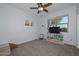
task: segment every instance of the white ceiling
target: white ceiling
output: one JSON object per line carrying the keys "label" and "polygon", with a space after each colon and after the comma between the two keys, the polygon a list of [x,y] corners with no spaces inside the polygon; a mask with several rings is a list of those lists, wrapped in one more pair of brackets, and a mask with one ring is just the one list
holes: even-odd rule
{"label": "white ceiling", "polygon": [[[76,5],[75,3],[53,3],[51,6],[47,7],[48,11],[48,13],[44,12],[44,11],[39,14],[43,13],[48,14],[61,10],[65,8],[67,8],[71,6]],[[30,7],[37,7],[37,4],[35,3],[12,3],[8,4],[11,5],[21,9],[27,11],[27,10],[31,12],[32,13],[37,14],[37,9],[31,10]],[[45,4],[45,3],[44,2],[44,4]]]}

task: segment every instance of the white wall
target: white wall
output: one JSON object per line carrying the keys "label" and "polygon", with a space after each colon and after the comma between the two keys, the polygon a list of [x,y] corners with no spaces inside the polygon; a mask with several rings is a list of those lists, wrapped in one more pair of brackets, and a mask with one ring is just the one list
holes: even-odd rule
{"label": "white wall", "polygon": [[79,13],[77,16],[77,48],[79,48]]}
{"label": "white wall", "polygon": [[40,29],[40,33],[43,33],[45,37],[46,39],[47,37],[47,32],[48,32],[47,28],[48,22],[47,23],[48,19],[58,16],[68,15],[69,17],[69,23],[68,28],[69,28],[67,33],[63,33],[64,39],[64,43],[72,45],[76,45],[76,8],[77,7],[73,6],[69,8],[66,8],[66,9],[53,13],[51,12],[50,16],[49,14],[45,16],[43,16],[41,20],[42,20],[41,24],[44,24],[44,28],[42,28]]}
{"label": "white wall", "polygon": [[[18,44],[33,40],[38,38],[38,28],[39,30],[38,26],[38,21],[39,23],[38,19],[39,18],[29,12],[27,10],[26,12],[12,6],[10,6],[6,4],[0,4],[0,44],[6,43],[10,42],[11,44],[11,42],[14,43]],[[31,20],[33,22],[33,26],[27,26],[29,27],[25,26],[25,20]]]}

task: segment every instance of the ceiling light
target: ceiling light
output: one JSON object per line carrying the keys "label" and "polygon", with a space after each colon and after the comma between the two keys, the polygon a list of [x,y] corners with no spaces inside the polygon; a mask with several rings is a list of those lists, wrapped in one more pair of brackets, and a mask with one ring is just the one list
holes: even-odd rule
{"label": "ceiling light", "polygon": [[43,11],[43,8],[41,7],[38,8],[39,11]]}

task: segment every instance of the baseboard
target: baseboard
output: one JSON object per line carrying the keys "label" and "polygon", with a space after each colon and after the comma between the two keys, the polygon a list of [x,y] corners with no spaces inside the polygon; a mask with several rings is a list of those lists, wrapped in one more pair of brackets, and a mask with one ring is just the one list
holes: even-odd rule
{"label": "baseboard", "polygon": [[17,44],[18,45],[24,44],[25,43],[30,42],[34,40],[38,40],[37,39],[33,39],[33,40],[24,41]]}
{"label": "baseboard", "polygon": [[64,41],[64,43],[69,45],[76,46],[76,44],[74,42]]}
{"label": "baseboard", "polygon": [[76,47],[79,48],[79,46]]}

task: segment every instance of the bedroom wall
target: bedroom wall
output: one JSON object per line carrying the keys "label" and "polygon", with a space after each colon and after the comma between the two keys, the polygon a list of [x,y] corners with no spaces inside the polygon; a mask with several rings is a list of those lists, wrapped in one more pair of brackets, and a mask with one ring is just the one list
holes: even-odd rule
{"label": "bedroom wall", "polygon": [[48,19],[58,16],[68,15],[69,17],[69,22],[68,29],[69,27],[68,32],[64,32],[62,33],[64,37],[64,43],[72,45],[76,45],[76,39],[77,41],[76,36],[77,36],[76,31],[76,6],[71,6],[73,7],[67,8],[66,9],[56,12],[52,13],[51,11],[51,14],[45,15],[43,15],[41,25],[42,25],[43,23],[44,27],[40,29],[40,33],[43,33],[45,38],[47,39],[47,32],[48,32],[47,28],[48,22],[47,23]]}
{"label": "bedroom wall", "polygon": [[79,48],[79,13],[77,16],[77,48]]}
{"label": "bedroom wall", "polygon": [[[38,38],[38,31],[39,27],[38,29],[38,24],[39,20],[38,22],[38,17],[35,16],[37,15],[32,14],[28,11],[23,11],[19,9],[12,6],[10,6],[6,4],[0,4],[0,44],[6,43],[11,42],[9,43],[14,43],[19,44],[33,40]],[[33,22],[33,26],[25,26],[25,20],[31,20]]]}
{"label": "bedroom wall", "polygon": [[77,48],[79,48],[79,4],[77,4]]}

